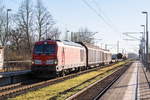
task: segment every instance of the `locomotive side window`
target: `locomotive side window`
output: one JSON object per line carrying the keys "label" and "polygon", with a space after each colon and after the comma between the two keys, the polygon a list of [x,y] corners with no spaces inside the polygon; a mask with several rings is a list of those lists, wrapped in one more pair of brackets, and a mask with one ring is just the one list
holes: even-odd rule
{"label": "locomotive side window", "polygon": [[64,55],[64,49],[63,47],[62,52]]}

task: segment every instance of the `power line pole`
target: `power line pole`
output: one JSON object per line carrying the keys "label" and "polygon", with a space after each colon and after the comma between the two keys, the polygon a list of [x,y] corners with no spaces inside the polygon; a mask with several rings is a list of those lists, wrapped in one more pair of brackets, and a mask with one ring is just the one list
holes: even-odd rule
{"label": "power line pole", "polygon": [[68,37],[68,32],[69,32],[71,31],[67,30],[66,29],[65,40],[69,40]]}
{"label": "power line pole", "polygon": [[148,35],[148,12],[143,12],[141,13],[146,15],[146,67],[148,68],[149,67],[148,60],[148,38],[149,40]]}
{"label": "power line pole", "polygon": [[117,53],[119,53],[119,41],[117,41]]}
{"label": "power line pole", "polygon": [[107,44],[105,44],[105,48],[107,51]]}
{"label": "power line pole", "polygon": [[146,36],[147,34],[146,40],[147,38],[146,45],[147,57],[147,65],[149,68],[149,64],[148,53],[149,55],[148,50],[148,42],[149,40],[148,36],[149,38],[148,31],[148,14],[147,12],[146,21]]}
{"label": "power line pole", "polygon": [[124,49],[122,47],[122,53],[124,56]]}
{"label": "power line pole", "polygon": [[141,25],[142,28],[143,26],[144,31],[142,32],[143,34],[143,39],[142,37],[143,43],[143,62],[145,65],[146,60],[145,53],[146,55],[145,49],[146,51],[146,47],[145,42],[146,42],[145,35],[145,25]]}

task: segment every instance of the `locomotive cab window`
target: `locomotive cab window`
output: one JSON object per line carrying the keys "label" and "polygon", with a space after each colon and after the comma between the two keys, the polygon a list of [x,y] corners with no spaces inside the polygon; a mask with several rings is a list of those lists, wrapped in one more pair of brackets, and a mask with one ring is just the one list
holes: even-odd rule
{"label": "locomotive cab window", "polygon": [[56,45],[54,44],[42,44],[38,45],[35,45],[34,50],[34,54],[55,54],[56,52]]}

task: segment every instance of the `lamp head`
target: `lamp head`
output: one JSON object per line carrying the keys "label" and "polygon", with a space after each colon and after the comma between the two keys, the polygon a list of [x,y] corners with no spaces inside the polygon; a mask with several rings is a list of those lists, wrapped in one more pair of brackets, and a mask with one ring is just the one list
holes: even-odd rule
{"label": "lamp head", "polygon": [[12,11],[12,9],[7,9],[7,11]]}
{"label": "lamp head", "polygon": [[147,14],[147,12],[145,11],[143,11],[142,14]]}
{"label": "lamp head", "polygon": [[145,27],[145,25],[141,25],[141,27]]}

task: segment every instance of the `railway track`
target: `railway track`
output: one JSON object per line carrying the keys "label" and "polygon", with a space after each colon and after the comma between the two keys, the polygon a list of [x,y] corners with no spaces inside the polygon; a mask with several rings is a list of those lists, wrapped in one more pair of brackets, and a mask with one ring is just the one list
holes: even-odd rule
{"label": "railway track", "polygon": [[34,81],[27,84],[17,83],[18,84],[13,84],[8,86],[2,87],[0,89],[0,100],[2,100],[13,97],[26,93],[30,91],[36,90],[47,86],[50,85],[54,84],[70,79],[86,73],[98,70],[104,67],[110,66],[115,64],[114,62],[113,64],[101,67],[99,67],[91,69],[76,73],[68,75],[63,77],[59,77],[54,79],[46,80],[47,81],[36,82]]}
{"label": "railway track", "polygon": [[22,82],[14,84],[13,84],[6,86],[0,87],[0,100],[3,100],[9,98],[14,97],[21,94],[31,91],[36,90],[40,88],[45,87],[49,85],[50,85],[60,82],[65,81],[65,80],[73,78],[86,73],[98,70],[104,67],[110,66],[115,64],[117,63],[115,63],[101,67],[97,67],[92,69],[90,69],[76,73],[71,74],[63,77],[59,77],[57,78],[44,81],[39,82],[35,81],[28,82],[24,83]]}
{"label": "railway track", "polygon": [[99,100],[102,95],[114,84],[112,83],[115,83],[118,78],[127,70],[132,63],[131,62],[127,64],[120,68],[116,71],[108,76],[107,76],[103,79],[98,81],[93,84],[92,84],[86,88],[74,95],[68,98],[67,100]]}
{"label": "railway track", "polygon": [[23,86],[32,84],[37,83],[42,81],[44,80],[40,80],[36,79],[32,80],[31,79],[25,82],[21,82],[9,85],[1,87],[0,88],[0,94],[5,91],[7,91],[18,88]]}
{"label": "railway track", "polygon": [[14,84],[6,86],[0,87],[0,93],[6,91],[10,89],[19,87],[21,84],[22,83],[18,83]]}

